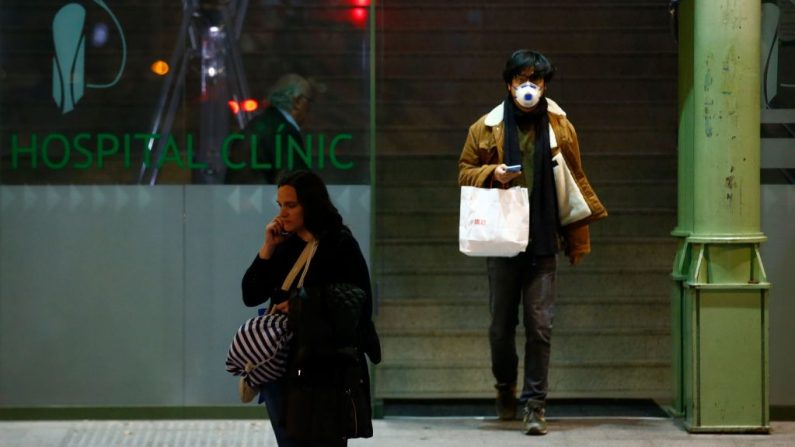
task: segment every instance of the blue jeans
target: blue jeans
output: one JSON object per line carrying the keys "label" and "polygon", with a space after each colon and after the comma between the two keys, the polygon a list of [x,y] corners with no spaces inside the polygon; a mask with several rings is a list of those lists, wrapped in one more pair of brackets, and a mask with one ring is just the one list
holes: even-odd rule
{"label": "blue jeans", "polygon": [[284,385],[282,380],[272,382],[267,382],[261,387],[260,391],[259,402],[266,405],[277,443],[279,447],[343,447],[347,445],[347,441],[343,440],[336,442],[299,441],[288,437],[284,419]]}

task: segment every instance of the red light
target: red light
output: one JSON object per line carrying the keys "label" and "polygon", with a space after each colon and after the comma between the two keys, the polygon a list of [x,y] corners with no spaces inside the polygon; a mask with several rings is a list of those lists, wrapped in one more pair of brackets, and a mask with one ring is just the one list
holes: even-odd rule
{"label": "red light", "polygon": [[252,112],[258,109],[258,104],[256,100],[252,99],[246,99],[242,104],[242,109],[247,112]]}
{"label": "red light", "polygon": [[367,19],[368,13],[367,9],[363,7],[356,7],[351,10],[351,15],[352,19],[355,23],[362,26]]}
{"label": "red light", "polygon": [[229,100],[228,103],[229,106],[233,114],[238,114],[240,110],[240,106],[238,102],[233,100]]}
{"label": "red light", "polygon": [[353,3],[355,6],[366,7],[370,6],[370,0],[353,0]]}

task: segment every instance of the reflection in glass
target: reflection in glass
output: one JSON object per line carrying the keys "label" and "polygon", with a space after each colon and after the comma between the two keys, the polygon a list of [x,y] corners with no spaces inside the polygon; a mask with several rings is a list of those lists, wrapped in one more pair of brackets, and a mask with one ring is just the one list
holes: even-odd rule
{"label": "reflection in glass", "polygon": [[[2,112],[4,119],[0,142],[0,183],[9,184],[159,184],[245,182],[267,183],[282,170],[303,166],[317,170],[328,183],[363,184],[370,182],[370,105],[369,0],[341,0],[337,2],[297,2],[155,1],[139,8],[123,8],[100,1],[78,3],[54,2],[45,8],[20,0],[4,2],[0,46]],[[311,111],[299,128],[304,145],[290,153],[288,139],[277,167],[274,153],[267,154],[274,162],[251,163],[252,140],[240,138],[252,134],[245,126],[272,106],[267,99],[269,90],[284,74],[297,74],[310,81],[318,93],[302,97]],[[230,165],[239,166],[241,157],[249,160],[246,170],[265,171],[249,177],[229,176]],[[61,25],[53,25],[62,10],[75,12]],[[274,146],[278,134],[266,135]],[[263,146],[261,137],[254,152]]]}

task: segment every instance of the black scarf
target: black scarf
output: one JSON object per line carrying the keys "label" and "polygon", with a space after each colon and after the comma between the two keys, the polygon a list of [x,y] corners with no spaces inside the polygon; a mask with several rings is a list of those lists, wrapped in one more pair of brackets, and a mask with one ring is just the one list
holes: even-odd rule
{"label": "black scarf", "polygon": [[558,222],[558,213],[552,166],[549,130],[549,119],[547,114],[548,104],[546,98],[542,97],[534,109],[529,112],[523,112],[514,105],[513,97],[509,94],[504,103],[504,154],[505,164],[510,165],[522,164],[521,151],[519,147],[518,124],[533,123],[535,131],[535,145],[533,157],[533,166],[534,172],[532,190],[530,201],[531,226],[530,233],[533,254],[537,256],[553,256],[558,250],[557,234]]}

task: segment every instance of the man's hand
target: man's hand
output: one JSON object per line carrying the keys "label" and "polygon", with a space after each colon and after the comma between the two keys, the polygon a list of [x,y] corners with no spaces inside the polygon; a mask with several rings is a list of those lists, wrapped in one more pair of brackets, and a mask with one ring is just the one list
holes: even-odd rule
{"label": "man's hand", "polygon": [[580,263],[585,254],[581,253],[576,253],[574,254],[569,254],[568,256],[570,263],[570,265],[575,266]]}
{"label": "man's hand", "polygon": [[507,184],[508,183],[515,178],[523,174],[520,172],[511,173],[506,171],[507,165],[505,164],[500,164],[495,168],[493,176],[495,180],[496,180],[503,184]]}

